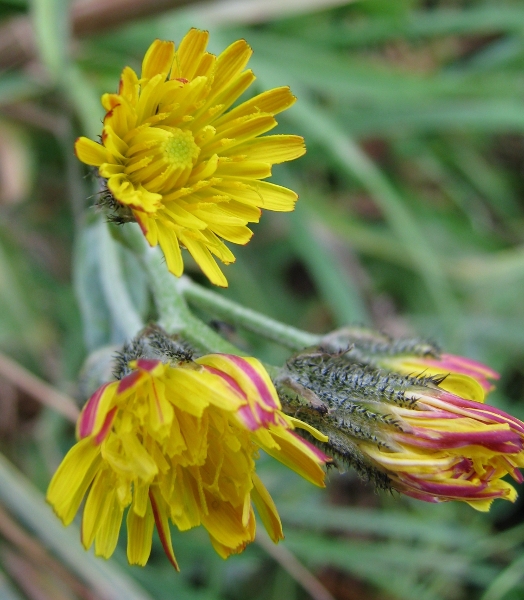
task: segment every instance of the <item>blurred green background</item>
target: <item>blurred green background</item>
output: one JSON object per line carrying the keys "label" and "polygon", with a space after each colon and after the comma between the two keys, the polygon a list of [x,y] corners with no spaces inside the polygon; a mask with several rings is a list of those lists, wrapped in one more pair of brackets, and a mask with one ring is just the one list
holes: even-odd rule
{"label": "blurred green background", "polygon": [[[82,365],[91,352],[120,343],[135,330],[137,322],[155,317],[146,279],[129,250],[114,241],[92,208],[97,183],[73,155],[74,138],[82,134],[96,139],[101,130],[100,94],[115,89],[123,66],[137,67],[154,37],[178,41],[191,26],[209,29],[214,54],[242,36],[255,50],[250,64],[258,78],[253,91],[289,84],[300,100],[279,118],[279,131],[305,136],[308,154],[289,166],[275,167],[273,180],[300,192],[298,210],[291,214],[265,213],[249,246],[236,249],[237,262],[225,270],[230,283],[225,296],[282,321],[313,332],[324,332],[347,323],[366,323],[396,335],[418,335],[438,342],[448,351],[482,360],[502,373],[490,401],[524,419],[524,7],[521,1],[431,0],[217,0],[207,3],[160,0],[0,0],[0,448],[7,459],[0,459],[0,598],[8,600],[169,600],[335,600],[516,600],[524,598],[524,502],[495,504],[489,515],[455,503],[434,506],[376,492],[352,474],[331,475],[327,491],[316,490],[269,459],[261,459],[259,469],[281,512],[287,540],[274,548],[264,538],[225,563],[214,554],[203,530],[173,536],[182,573],[175,574],[157,543],[146,569],[127,567],[124,534],[115,557],[106,563],[82,552],[77,531],[64,530],[42,503],[41,493],[74,438],[73,427],[55,411],[42,407],[43,395],[55,393],[4,364],[6,355],[65,394],[84,400],[78,385]],[[277,365],[287,358],[285,349],[217,324],[233,341],[264,360]],[[195,265],[187,261],[187,272],[205,284]]]}

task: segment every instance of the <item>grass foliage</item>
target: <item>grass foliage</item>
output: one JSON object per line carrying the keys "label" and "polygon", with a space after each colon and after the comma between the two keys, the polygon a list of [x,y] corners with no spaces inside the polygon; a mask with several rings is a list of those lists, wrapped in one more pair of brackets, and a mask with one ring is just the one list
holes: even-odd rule
{"label": "grass foliage", "polygon": [[[451,351],[484,361],[503,374],[492,402],[524,419],[524,7],[517,0],[365,0],[311,9],[281,16],[227,13],[228,0],[191,5],[71,41],[65,0],[0,0],[0,28],[11,18],[32,19],[37,60],[0,72],[0,350],[61,390],[83,400],[88,387],[81,366],[126,340],[141,321],[155,317],[146,280],[119,228],[108,230],[90,206],[96,202],[96,182],[73,157],[73,140],[80,134],[97,138],[103,113],[98,100],[101,93],[115,89],[123,65],[137,66],[153,37],[178,40],[191,25],[211,30],[212,52],[243,36],[252,46],[257,90],[289,84],[300,100],[280,118],[279,131],[304,135],[308,154],[290,166],[275,168],[274,180],[301,193],[297,211],[289,215],[265,213],[250,243],[227,270],[227,297],[279,320],[316,333],[352,322],[369,323],[395,335],[419,334]],[[328,490],[319,492],[264,457],[259,468],[280,509],[286,535],[282,553],[270,554],[258,543],[225,563],[214,554],[202,530],[173,535],[182,573],[174,574],[156,541],[148,568],[128,568],[125,559],[125,538],[108,563],[82,552],[76,531],[65,531],[42,502],[42,491],[73,438],[72,426],[13,384],[0,379],[0,447],[7,458],[0,472],[0,597],[9,600],[81,599],[288,600],[310,598],[300,577],[288,574],[290,551],[340,600],[517,600],[523,598],[524,537],[523,504],[496,503],[490,514],[479,514],[466,506],[425,504],[374,491],[351,474],[331,474]],[[243,332],[216,325],[235,342],[272,364],[284,362],[287,350]],[[189,273],[203,283],[194,263],[188,262]]]}

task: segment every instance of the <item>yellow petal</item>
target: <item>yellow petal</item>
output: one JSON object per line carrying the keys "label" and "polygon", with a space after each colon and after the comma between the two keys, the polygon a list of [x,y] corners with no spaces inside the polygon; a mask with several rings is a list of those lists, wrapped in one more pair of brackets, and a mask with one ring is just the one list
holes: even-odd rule
{"label": "yellow petal", "polygon": [[264,113],[260,113],[251,117],[240,118],[233,121],[229,121],[224,125],[216,129],[217,133],[208,144],[203,146],[202,157],[207,156],[215,152],[220,153],[228,148],[235,145],[253,138],[269,131],[275,127],[277,123],[273,116]]}
{"label": "yellow petal", "polygon": [[195,131],[207,123],[211,123],[218,119],[222,114],[228,110],[231,106],[250,86],[254,82],[256,78],[251,70],[247,70],[242,73],[220,92],[218,95],[210,97],[202,108],[195,114],[195,119],[192,123],[192,127]]}
{"label": "yellow petal", "polygon": [[146,510],[144,516],[139,516],[131,506],[127,516],[127,556],[129,564],[134,565],[145,566],[150,556],[152,544],[152,538],[154,527],[154,518],[152,508],[148,500]]}
{"label": "yellow petal", "polygon": [[475,500],[467,501],[465,502],[471,506],[471,507],[480,512],[489,512],[490,509],[493,502],[493,499],[484,499],[482,500]]}
{"label": "yellow petal", "polygon": [[484,402],[485,398],[485,392],[479,382],[470,376],[456,373],[450,373],[439,385],[439,387],[456,395],[465,399],[480,402]]}
{"label": "yellow petal", "polygon": [[[128,110],[123,104],[118,104],[107,113],[104,119],[104,126],[110,126],[119,138],[123,138],[127,133],[129,129],[129,119]],[[122,142],[123,146],[126,142]],[[125,144],[124,148],[127,149]]]}
{"label": "yellow petal", "polygon": [[152,377],[148,383],[149,409],[149,424],[153,432],[157,432],[163,428],[169,427],[173,419],[173,407],[166,397],[165,388],[165,383],[158,377]]}
{"label": "yellow petal", "polygon": [[281,87],[269,90],[243,103],[231,111],[224,115],[213,124],[217,127],[224,125],[226,122],[234,120],[240,117],[261,113],[266,113],[271,115],[275,115],[295,104],[296,98],[291,92],[289,87]]}
{"label": "yellow petal", "polygon": [[[109,412],[114,406],[115,395],[118,385],[117,381],[106,386],[101,392],[99,399],[95,408],[94,419],[92,427],[89,433],[92,437],[96,437],[101,431],[106,421]],[[81,437],[85,437],[79,426],[82,421],[82,417],[85,413],[84,411],[87,409],[88,405],[87,403],[82,411],[82,415],[77,424],[78,432]]]}
{"label": "yellow petal", "polygon": [[238,145],[233,146],[224,151],[220,151],[222,156],[245,156],[248,161],[261,161],[273,164],[278,164],[298,158],[306,152],[304,140],[301,136],[291,135],[273,135],[253,139]]}
{"label": "yellow petal", "polygon": [[187,182],[187,186],[191,186],[195,184],[198,180],[206,179],[212,177],[218,167],[219,161],[218,155],[214,153],[207,161],[203,161],[197,166],[193,170],[190,177]]}
{"label": "yellow petal", "polygon": [[118,164],[107,163],[103,163],[99,168],[99,173],[101,177],[108,179],[113,176],[124,173],[125,166]]}
{"label": "yellow petal", "polygon": [[115,157],[119,161],[124,161],[129,146],[119,137],[110,124],[104,126],[102,134],[102,138],[104,145],[111,156]]}
{"label": "yellow petal", "polygon": [[164,254],[169,271],[178,277],[182,275],[183,271],[183,261],[181,252],[177,237],[175,232],[165,227],[160,222],[157,226],[158,240]]}
{"label": "yellow petal", "polygon": [[165,77],[161,72],[148,80],[146,84],[142,88],[137,104],[136,111],[137,119],[136,121],[137,125],[141,125],[148,118],[156,114],[156,110],[162,97],[161,93],[163,88]]}
{"label": "yellow petal", "polygon": [[221,178],[242,178],[263,179],[271,176],[271,167],[269,163],[261,162],[242,161],[240,162],[229,162],[219,163],[215,175]]}
{"label": "yellow petal", "polygon": [[140,227],[149,244],[153,247],[157,246],[158,240],[158,228],[157,221],[149,216],[148,214],[140,210],[133,210],[133,215],[136,221]]}
{"label": "yellow petal", "polygon": [[232,392],[229,386],[222,381],[220,377],[203,370],[197,370],[181,368],[171,371],[169,378],[166,382],[170,391],[170,400],[182,410],[200,418],[204,409],[211,404],[224,410],[233,412],[245,403],[242,397]]}
{"label": "yellow petal", "polygon": [[149,503],[149,484],[142,481],[135,481],[133,485],[133,504],[131,509],[140,517],[144,517],[146,513],[147,507]]}
{"label": "yellow petal", "polygon": [[51,480],[47,493],[47,501],[51,504],[57,515],[65,525],[69,525],[72,521],[101,463],[100,447],[95,445],[91,438],[86,438],[73,446],[69,451]]}
{"label": "yellow petal", "polygon": [[158,466],[139,440],[134,433],[129,433],[125,434],[121,434],[120,439],[126,458],[126,469],[145,482],[150,483],[158,472]]}
{"label": "yellow petal", "polygon": [[232,378],[249,398],[256,402],[263,404],[269,409],[280,409],[281,405],[273,383],[264,367],[256,358],[248,357],[236,357],[224,354],[209,354],[196,359],[196,362],[217,369],[225,373]]}
{"label": "yellow petal", "polygon": [[157,39],[149,46],[143,60],[141,77],[144,79],[150,79],[160,73],[165,79],[171,68],[175,53],[174,43],[170,41],[164,41]]}
{"label": "yellow petal", "polygon": [[179,237],[183,243],[201,269],[213,284],[222,287],[227,287],[228,285],[227,280],[206,246],[200,242],[196,241],[189,236],[184,234]]}
{"label": "yellow petal", "polygon": [[150,497],[154,518],[162,545],[167,556],[176,571],[180,571],[172,548],[171,536],[168,519],[167,507],[157,487],[152,487],[150,490]]}
{"label": "yellow petal", "polygon": [[210,230],[220,237],[229,242],[240,245],[244,245],[248,243],[253,236],[253,232],[246,226],[234,226],[225,224],[211,223],[209,226]]}
{"label": "yellow petal", "polygon": [[275,543],[284,538],[281,521],[276,507],[272,498],[260,479],[254,472],[252,476],[254,487],[251,493],[251,497],[265,528],[273,542]]}
{"label": "yellow petal", "polygon": [[197,233],[203,238],[204,243],[211,253],[224,263],[229,264],[235,262],[235,257],[229,248],[208,228]]}
{"label": "yellow petal", "polygon": [[123,96],[128,101],[131,106],[136,106],[139,94],[139,85],[138,78],[134,70],[129,67],[125,67],[122,73],[119,86],[119,94]]}
{"label": "yellow petal", "polygon": [[[465,399],[480,402],[484,402],[485,398],[485,391],[479,382],[469,375],[458,373],[448,373],[442,366],[426,365],[422,365],[418,362],[410,362],[407,360],[397,361],[393,360],[391,363],[392,370],[396,370],[402,374],[407,375],[426,377],[434,377],[445,376],[445,378],[439,385],[439,387],[456,395]],[[384,363],[387,369],[389,367],[387,359]]]}
{"label": "yellow petal", "polygon": [[184,37],[180,42],[177,53],[177,59],[173,67],[171,78],[183,78],[190,80],[194,78],[197,70],[204,55],[207,45],[209,36],[209,32],[192,28]]}
{"label": "yellow petal", "polygon": [[329,441],[329,437],[323,434],[318,430],[312,426],[296,418],[286,415],[286,420],[291,423],[294,428],[299,428],[305,430],[316,439],[320,441],[325,443]]}
{"label": "yellow petal", "polygon": [[226,213],[232,215],[237,216],[246,222],[251,223],[258,223],[262,214],[260,209],[257,207],[251,206],[232,200],[221,205],[221,210]]}
{"label": "yellow petal", "polygon": [[101,521],[101,517],[109,508],[110,492],[114,487],[114,478],[110,477],[110,470],[104,469],[98,473],[89,492],[84,508],[82,517],[81,538],[83,546],[86,550],[90,548],[98,531]]}
{"label": "yellow petal", "polygon": [[239,202],[269,210],[283,212],[293,211],[295,203],[298,198],[297,194],[291,190],[265,181],[253,181],[246,178],[237,178],[236,181],[230,180],[225,180],[215,186],[218,191],[228,195]]}
{"label": "yellow petal", "polygon": [[121,98],[118,94],[106,93],[101,96],[101,102],[102,106],[107,110],[105,111],[110,111],[121,102]]}
{"label": "yellow petal", "polygon": [[199,211],[194,211],[192,205],[186,205],[186,208],[175,202],[171,202],[164,210],[162,214],[169,215],[176,224],[189,229],[196,229],[198,230],[206,228],[206,222],[194,215],[194,213]]}
{"label": "yellow petal", "polygon": [[109,558],[113,553],[117,544],[123,516],[123,508],[118,499],[116,489],[112,489],[107,492],[106,504],[107,508],[100,517],[100,522],[95,539],[95,555],[105,558]]}
{"label": "yellow petal", "polygon": [[242,71],[247,64],[252,53],[252,50],[245,40],[238,40],[232,44],[217,57],[211,94],[216,95],[225,87]]}
{"label": "yellow petal", "polygon": [[161,206],[162,195],[150,192],[140,185],[136,187],[123,172],[109,178],[107,185],[116,200],[135,209],[151,213],[155,212]]}
{"label": "yellow petal", "polygon": [[232,554],[236,551],[234,549],[224,545],[217,541],[213,536],[209,534],[209,537],[213,548],[219,556],[225,560]]}
{"label": "yellow petal", "polygon": [[197,498],[198,494],[194,488],[192,478],[186,469],[178,467],[176,473],[170,504],[171,518],[180,531],[186,531],[201,524],[201,511]]}
{"label": "yellow petal", "polygon": [[195,77],[202,77],[211,78],[216,62],[216,56],[210,53],[205,52],[202,57],[198,66],[195,72]]}
{"label": "yellow petal", "polygon": [[194,215],[199,217],[205,224],[210,225],[244,226],[246,223],[244,219],[239,216],[229,213],[223,210],[222,206],[218,205],[213,202],[199,202],[194,209],[190,206]]}
{"label": "yellow petal", "polygon": [[277,432],[271,429],[271,435],[280,447],[279,451],[273,448],[264,447],[265,451],[283,464],[290,468],[307,480],[320,487],[325,487],[324,479],[325,474],[319,463],[318,457],[295,437],[292,432],[282,429]]}
{"label": "yellow petal", "polygon": [[99,166],[110,161],[108,150],[103,146],[85,137],[79,137],[75,143],[75,152],[78,159],[86,164],[93,166]]}
{"label": "yellow petal", "polygon": [[242,507],[233,507],[230,503],[223,500],[206,492],[206,499],[208,510],[208,514],[202,513],[202,523],[212,537],[222,544],[232,549],[236,549],[241,546],[252,541],[251,534],[248,528],[243,526],[242,521],[243,512]]}

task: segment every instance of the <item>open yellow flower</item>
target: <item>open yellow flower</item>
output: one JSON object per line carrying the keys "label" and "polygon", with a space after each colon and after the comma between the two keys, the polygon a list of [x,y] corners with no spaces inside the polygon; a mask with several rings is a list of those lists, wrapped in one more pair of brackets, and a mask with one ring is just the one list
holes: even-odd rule
{"label": "open yellow flower", "polygon": [[246,244],[252,235],[247,223],[258,222],[262,208],[275,211],[293,211],[297,195],[291,190],[263,181],[270,176],[272,165],[300,157],[305,151],[303,138],[293,135],[260,136],[277,126],[275,115],[291,106],[296,100],[287,86],[269,90],[229,110],[235,102],[256,79],[252,71],[245,68],[253,51],[243,39],[235,42],[218,56],[206,52],[208,32],[191,29],[176,50],[173,42],[156,40],[145,53],[140,79],[130,67],[123,69],[118,94],[103,94],[102,103],[106,111],[100,144],[81,136],[75,146],[78,158],[86,164],[98,167],[100,176],[107,179],[107,188],[118,204],[129,209],[152,246],[160,244],[171,272],[178,276],[184,271],[180,246],[187,249],[213,284],[227,287],[227,281],[213,257],[227,264],[235,261],[234,256],[221,239],[237,244]]}
{"label": "open yellow flower", "polygon": [[255,537],[254,504],[264,525],[274,543],[283,537],[280,519],[274,502],[255,471],[255,461],[261,448],[316,485],[324,486],[323,464],[328,460],[323,453],[293,432],[294,426],[303,427],[320,440],[328,439],[313,428],[282,413],[278,396],[265,368],[256,359],[214,354],[173,366],[148,358],[140,358],[130,364],[132,371],[119,381],[102,385],[85,404],[77,425],[78,442],[68,453],[50,483],[47,498],[64,525],[70,524],[86,495],[82,521],[82,543],[87,550],[94,542],[96,555],[108,558],[116,547],[124,513],[127,508],[127,556],[131,564],[145,565],[149,557],[155,524],[168,559],[178,569],[171,542],[169,520],[182,531],[201,525],[207,529],[214,548],[222,558],[242,551]]}

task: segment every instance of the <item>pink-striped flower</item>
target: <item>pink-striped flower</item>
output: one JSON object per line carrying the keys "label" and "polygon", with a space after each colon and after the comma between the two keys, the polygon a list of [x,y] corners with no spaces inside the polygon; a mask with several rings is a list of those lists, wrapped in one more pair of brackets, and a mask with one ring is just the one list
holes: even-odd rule
{"label": "pink-striped flower", "polygon": [[469,399],[482,401],[485,394],[495,388],[492,381],[499,378],[499,374],[495,371],[482,363],[465,357],[443,353],[436,355],[429,354],[424,356],[408,355],[386,356],[380,358],[377,362],[379,366],[406,375],[421,375],[425,377],[438,376],[446,376],[442,383],[442,387],[455,394]]}
{"label": "pink-striped flower", "polygon": [[501,478],[508,474],[518,483],[523,483],[524,479],[518,467],[524,467],[524,424],[500,409],[454,395],[444,390],[419,387],[408,392],[405,398],[413,398],[410,407],[390,404],[383,408],[392,418],[393,426],[382,432],[380,437],[385,443],[377,445],[366,441],[359,442],[359,447],[369,460],[381,469],[385,470],[394,487],[409,496],[430,502],[438,502],[456,500],[465,501],[477,510],[488,511],[493,499],[500,498],[515,501],[517,494],[513,486]]}
{"label": "pink-striped flower", "polygon": [[148,561],[155,524],[168,559],[178,568],[172,546],[169,521],[183,531],[202,524],[207,530],[214,548],[222,558],[242,551],[255,537],[254,504],[269,535],[276,542],[283,537],[280,519],[273,501],[255,471],[255,462],[260,448],[316,485],[324,486],[324,464],[329,458],[292,430],[301,426],[322,441],[328,439],[310,426],[284,414],[274,387],[263,365],[253,358],[213,354],[172,366],[155,359],[141,358],[130,363],[131,373],[121,379],[101,386],[86,403],[77,424],[78,443],[69,451],[52,480],[46,497],[65,526],[72,521],[82,501],[86,497],[82,521],[82,543],[87,550],[94,542],[96,555],[108,558],[116,547],[124,513],[127,509],[127,554],[129,563],[143,565]]}
{"label": "pink-striped flower", "polygon": [[[449,380],[425,371],[426,378],[416,371],[411,377],[350,362],[356,355],[351,349],[330,354],[322,351],[306,351],[291,358],[275,381],[286,407],[328,436],[327,448],[339,459],[382,488],[393,488],[409,496],[430,502],[463,501],[480,511],[487,511],[495,498],[515,501],[517,494],[513,486],[503,479],[507,474],[519,484],[524,480],[519,468],[524,467],[524,423],[498,408],[484,404],[484,392],[479,383],[468,374],[459,372],[451,382],[460,382],[462,376],[465,385],[454,393],[443,387]],[[463,368],[463,360],[473,371],[472,363],[463,358],[444,356],[449,367]],[[477,398],[466,397],[466,392],[476,390]],[[364,343],[356,350],[364,356]],[[478,371],[491,372],[479,364]],[[442,376],[440,361],[435,369]],[[382,351],[386,345],[379,340]],[[374,348],[380,347],[373,338]]]}

